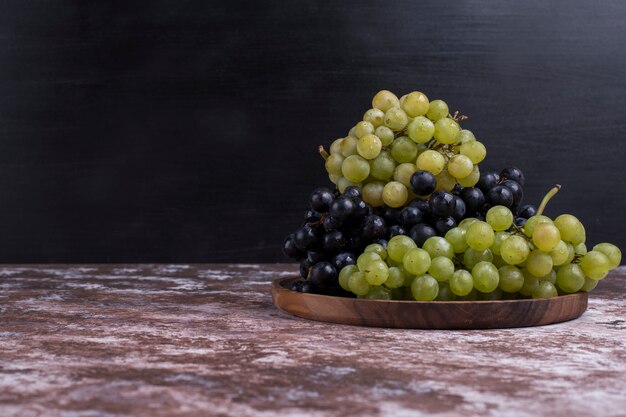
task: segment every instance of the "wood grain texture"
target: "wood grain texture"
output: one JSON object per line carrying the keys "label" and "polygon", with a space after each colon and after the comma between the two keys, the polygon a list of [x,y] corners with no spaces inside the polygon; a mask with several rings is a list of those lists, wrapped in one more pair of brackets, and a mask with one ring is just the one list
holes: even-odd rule
{"label": "wood grain texture", "polygon": [[295,278],[284,277],[275,279],[272,284],[272,295],[275,305],[285,312],[309,319],[335,323],[379,327],[418,329],[490,329],[538,326],[571,320],[579,317],[587,309],[588,293],[578,293],[549,299],[493,301],[455,302],[428,302],[371,300],[342,297],[333,297],[315,294],[304,294],[290,290],[289,285]]}
{"label": "wood grain texture", "polygon": [[491,2],[466,0],[443,6],[441,1],[266,1],[258,3],[245,0],[172,2],[165,0],[114,2],[3,0],[0,29],[0,229],[7,238],[0,239],[0,262],[282,262],[281,240],[298,226],[311,188],[328,182],[316,148],[346,134],[369,107],[373,93],[384,87],[401,93],[418,89],[471,117],[465,124],[489,149],[484,169],[500,169],[513,163],[527,172],[526,201],[534,204],[556,182],[564,187],[548,208],[548,214],[573,213],[584,222],[590,242],[610,241],[625,249],[626,199],[617,196],[622,189],[626,145],[621,138],[625,129],[626,3],[622,0],[540,0]]}
{"label": "wood grain texture", "polygon": [[626,268],[612,273],[590,294],[588,311],[579,319],[555,325],[517,329],[465,331],[430,331],[346,326],[300,319],[276,310],[270,295],[271,279],[295,274],[292,266],[274,265],[7,265],[0,267],[0,415],[4,417],[151,417],[202,416],[265,417],[278,415],[322,417],[417,416],[443,416],[552,417],[623,416],[626,405],[626,297]]}

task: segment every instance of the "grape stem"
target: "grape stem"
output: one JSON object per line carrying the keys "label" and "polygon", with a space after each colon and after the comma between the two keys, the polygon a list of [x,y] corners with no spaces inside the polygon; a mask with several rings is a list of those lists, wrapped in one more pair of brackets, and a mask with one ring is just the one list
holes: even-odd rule
{"label": "grape stem", "polygon": [[322,156],[325,161],[329,158],[330,155],[327,152],[321,144],[318,149],[319,154]]}
{"label": "grape stem", "polygon": [[537,211],[536,215],[542,215],[543,212],[547,204],[552,197],[560,190],[561,186],[560,184],[556,184],[544,197],[542,200],[540,205]]}

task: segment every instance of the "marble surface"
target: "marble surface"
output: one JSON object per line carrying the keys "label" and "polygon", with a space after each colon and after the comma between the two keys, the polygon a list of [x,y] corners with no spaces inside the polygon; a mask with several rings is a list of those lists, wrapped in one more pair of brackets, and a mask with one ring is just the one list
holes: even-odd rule
{"label": "marble surface", "polygon": [[428,331],[366,328],[313,322],[283,314],[273,306],[269,290],[271,279],[295,273],[293,265],[35,265],[0,267],[0,417],[61,416],[81,417],[106,416],[418,416],[435,414],[439,416],[626,416],[626,268],[616,271],[606,278],[590,296],[589,310],[576,321],[535,328],[477,331]]}

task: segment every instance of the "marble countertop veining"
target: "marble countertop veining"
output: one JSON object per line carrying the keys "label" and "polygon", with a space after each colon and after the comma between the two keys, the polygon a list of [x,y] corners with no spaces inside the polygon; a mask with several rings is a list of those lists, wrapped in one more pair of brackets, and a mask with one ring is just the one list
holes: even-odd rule
{"label": "marble countertop veining", "polygon": [[287,265],[20,265],[0,267],[0,417],[60,416],[67,417],[169,416],[419,416],[435,414],[439,416],[626,416],[626,267],[610,274],[590,296],[588,311],[580,319],[560,324],[532,328],[474,331],[433,331],[367,328],[309,321],[284,314],[273,306],[270,294],[271,279],[294,274],[298,267]]}

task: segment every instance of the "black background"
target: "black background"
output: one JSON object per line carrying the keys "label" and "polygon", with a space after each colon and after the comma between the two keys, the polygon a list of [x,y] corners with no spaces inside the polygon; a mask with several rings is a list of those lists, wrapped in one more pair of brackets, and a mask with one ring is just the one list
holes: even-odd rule
{"label": "black background", "polygon": [[577,215],[587,227],[589,242],[612,241],[624,249],[624,196],[626,105],[626,4],[623,0],[593,1],[377,1],[302,1],[246,2],[230,1],[111,2],[29,1],[0,1],[0,261],[7,262],[235,262],[282,261],[279,249],[283,237],[299,224],[309,190],[328,181],[316,147],[344,135],[369,107],[372,94],[385,87],[401,95],[414,89],[447,101],[452,109],[471,116],[465,123],[488,148],[488,157],[481,167],[501,168],[513,164],[527,172],[526,201],[535,202],[557,181],[564,186],[547,211],[551,215],[567,212]]}

